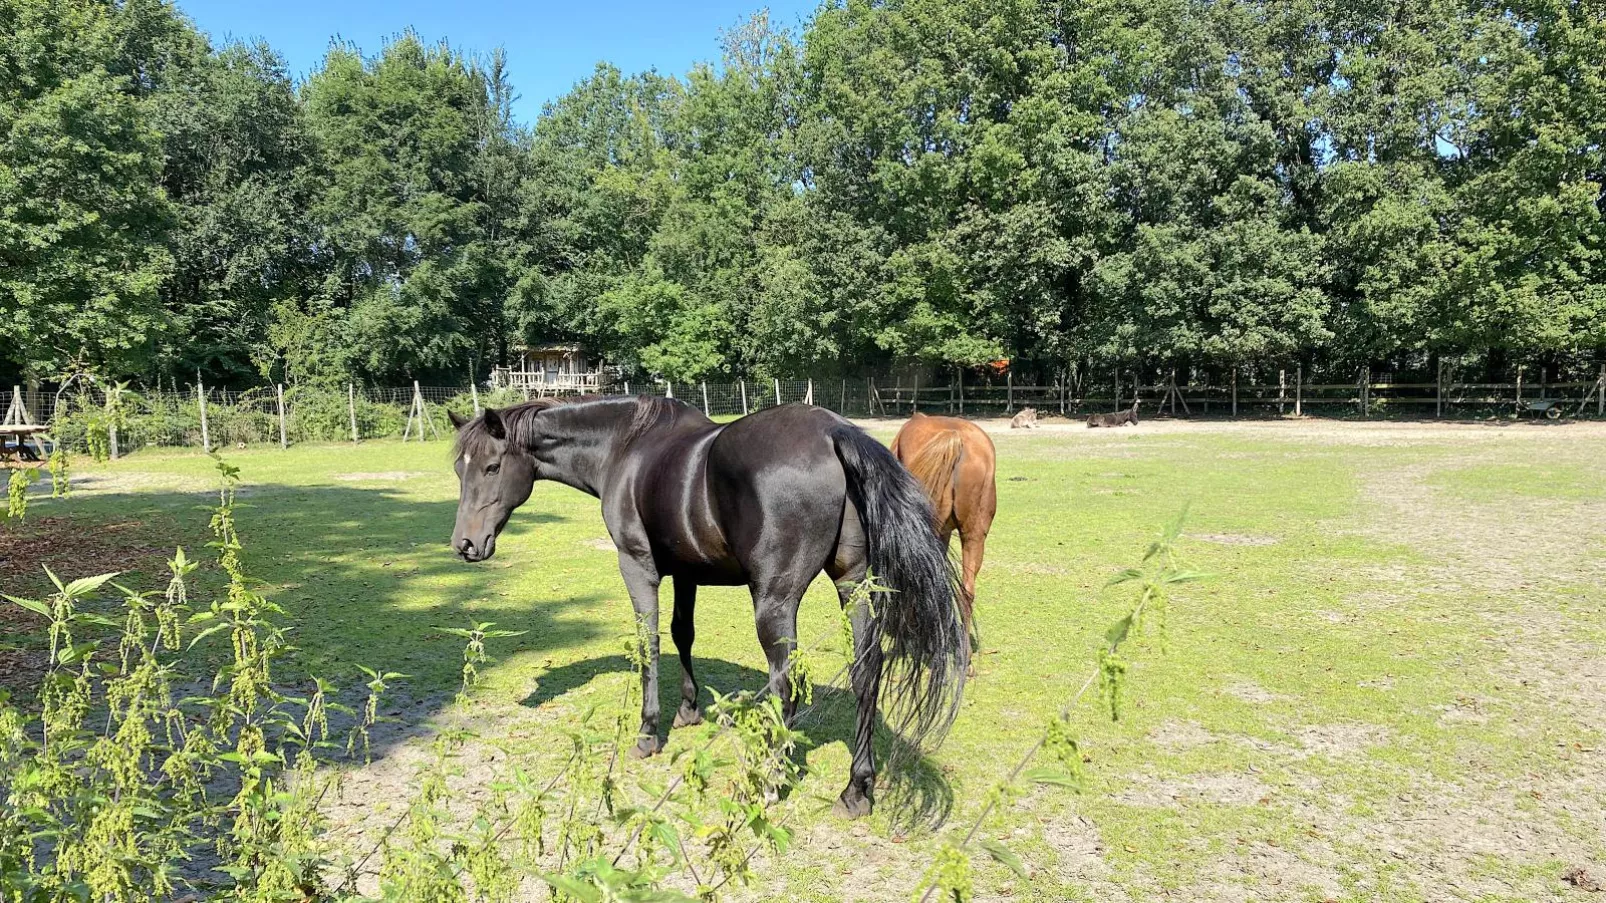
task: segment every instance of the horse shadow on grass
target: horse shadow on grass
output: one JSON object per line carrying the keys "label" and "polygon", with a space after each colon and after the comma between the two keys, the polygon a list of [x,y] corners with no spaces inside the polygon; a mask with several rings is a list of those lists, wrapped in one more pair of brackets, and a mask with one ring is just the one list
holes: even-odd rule
{"label": "horse shadow on grass", "polygon": [[[954,805],[954,792],[942,769],[927,756],[903,741],[878,711],[876,729],[877,809],[892,813],[893,823],[902,828],[934,828],[946,821]],[[800,704],[792,727],[802,734],[795,748],[795,758],[806,774],[809,755],[820,747],[842,742],[851,758],[856,727],[856,699],[850,690],[822,683],[814,686],[812,704]],[[521,704],[535,708],[583,687],[603,674],[634,672],[635,667],[624,655],[607,655],[580,660],[548,670],[538,677],[536,687]],[[706,716],[710,709],[713,690],[727,697],[744,690],[757,693],[767,685],[769,673],[719,659],[694,658],[694,668],[703,688],[698,701]],[[659,672],[660,738],[665,738],[669,725],[680,704],[680,664],[673,654],[662,655]],[[827,782],[847,784],[846,770],[839,776],[827,776]]]}
{"label": "horse shadow on grass", "polygon": [[[278,619],[295,649],[275,665],[274,684],[289,695],[306,696],[315,675],[340,687],[340,701],[360,710],[367,679],[358,665],[412,676],[394,681],[380,705],[386,722],[370,733],[369,757],[378,760],[409,740],[434,733],[433,718],[452,703],[462,662],[463,640],[437,629],[487,621],[524,635],[493,642],[492,655],[541,654],[587,645],[612,627],[582,613],[600,601],[606,592],[532,593],[527,600],[488,600],[499,587],[500,569],[458,561],[446,545],[456,513],[456,500],[422,500],[392,487],[242,483],[236,510],[246,570],[264,596],[285,611]],[[227,586],[210,548],[207,507],[216,504],[216,489],[137,491],[85,487],[68,499],[41,501],[31,513],[35,530],[48,531],[45,553],[8,576],[0,571],[0,592],[37,599],[51,591],[42,564],[66,580],[120,570],[119,582],[136,590],[161,590],[168,580],[165,563],[178,545],[203,566],[189,580],[190,607],[203,611]],[[206,638],[188,655],[184,671],[199,693],[211,694],[210,676],[228,657],[227,634]],[[569,517],[526,509],[504,531],[504,544],[512,553],[543,527],[568,522]],[[105,592],[87,605],[113,616],[123,604],[117,593]],[[338,735],[350,717],[332,716],[331,729]],[[105,541],[107,524],[119,525],[115,544]],[[43,619],[21,626],[44,636]]]}

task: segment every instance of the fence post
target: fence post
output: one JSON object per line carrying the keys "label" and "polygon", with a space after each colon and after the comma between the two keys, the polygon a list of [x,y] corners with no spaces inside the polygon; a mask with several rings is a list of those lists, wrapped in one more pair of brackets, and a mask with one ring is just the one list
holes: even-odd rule
{"label": "fence post", "polygon": [[705,416],[711,416],[706,380],[701,382],[701,391]]}
{"label": "fence post", "polygon": [[359,440],[357,421],[355,414],[354,391],[354,384],[348,381],[348,411],[350,422],[351,440],[355,445]]}
{"label": "fence post", "polygon": [[1520,416],[1522,403],[1522,396],[1524,367],[1520,364],[1517,371],[1516,386],[1516,406],[1515,411],[1516,415]]}
{"label": "fence post", "polygon": [[1435,399],[1435,418],[1442,417],[1443,409],[1443,385],[1444,363],[1441,357],[1436,368]]}
{"label": "fence post", "polygon": [[739,380],[739,387],[743,417],[749,413],[747,394],[745,390],[745,379]]}
{"label": "fence post", "polygon": [[1231,415],[1235,418],[1238,414],[1238,369],[1236,365],[1232,368],[1231,375]]}
{"label": "fence post", "polygon": [[846,417],[846,378],[841,379],[841,392],[839,400],[839,407],[838,412]]}
{"label": "fence post", "polygon": [[781,395],[778,378],[773,378],[773,384],[775,401],[777,406],[782,405]]}
{"label": "fence post", "polygon": [[[109,418],[108,429],[109,450],[111,459],[115,460],[120,457],[119,438],[116,417]],[[115,412],[118,404],[117,398],[120,394],[120,387],[113,381],[108,393],[108,402]]]}
{"label": "fence post", "polygon": [[624,384],[624,391],[626,395],[631,395],[630,384],[628,379]]}
{"label": "fence post", "polygon": [[404,434],[402,438],[404,443],[410,439],[412,429],[417,407],[417,398],[415,390],[415,395],[409,400],[409,411],[404,428]]}
{"label": "fence post", "polygon": [[911,402],[910,413],[918,412],[919,375],[917,370],[914,376],[913,381],[913,385],[911,395]]}
{"label": "fence post", "polygon": [[1297,417],[1302,416],[1302,362],[1296,369],[1295,416]]}
{"label": "fence post", "polygon": [[471,378],[470,388],[474,414],[477,416],[480,414],[481,410],[477,392],[477,386]]}
{"label": "fence post", "polygon": [[203,451],[210,452],[211,448],[209,436],[209,428],[207,414],[205,390],[200,371],[198,367],[196,388],[198,397],[200,422],[202,435]]}
{"label": "fence post", "polygon": [[666,380],[666,398],[672,399],[674,398],[672,381]]}
{"label": "fence post", "polygon": [[1013,413],[1014,409],[1013,396],[1013,370],[1011,369],[1006,374],[1006,414]]}
{"label": "fence post", "polygon": [[963,379],[964,371],[962,367],[957,370],[957,390],[958,410],[959,414],[963,415],[965,410],[964,387]]}
{"label": "fence post", "polygon": [[415,399],[419,417],[419,442],[425,441],[425,432],[426,426],[431,433],[435,433],[438,439],[438,434],[432,421],[428,418],[427,411],[418,381],[414,380]]}
{"label": "fence post", "polygon": [[807,380],[807,388],[804,403],[807,405],[814,405],[812,376]]}
{"label": "fence post", "polygon": [[286,421],[283,384],[276,384],[277,407],[279,426],[279,437],[282,451],[287,448]]}
{"label": "fence post", "polygon": [[877,394],[875,390],[873,377],[866,377],[867,405],[868,416],[872,417],[876,416],[876,403]]}
{"label": "fence post", "polygon": [[1279,369],[1279,395],[1278,399],[1279,407],[1279,417],[1285,414],[1286,395],[1286,369]]}
{"label": "fence post", "polygon": [[1606,415],[1606,363],[1602,363],[1600,370],[1599,383],[1599,389],[1597,393],[1597,416]]}
{"label": "fence post", "polygon": [[1362,368],[1360,375],[1359,397],[1358,400],[1362,416],[1365,417],[1369,415],[1369,407],[1368,390],[1370,382],[1370,370],[1369,365]]}

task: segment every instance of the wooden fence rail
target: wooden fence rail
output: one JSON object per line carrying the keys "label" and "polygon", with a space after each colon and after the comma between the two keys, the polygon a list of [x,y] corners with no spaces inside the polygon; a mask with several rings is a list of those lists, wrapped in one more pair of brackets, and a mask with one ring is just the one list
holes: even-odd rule
{"label": "wooden fence rail", "polygon": [[[1353,382],[1305,383],[1301,371],[1283,372],[1276,382],[1233,381],[1225,385],[1173,383],[1084,385],[954,381],[930,384],[873,378],[781,379],[729,383],[621,384],[622,392],[680,398],[712,416],[740,416],[775,404],[815,403],[854,417],[905,416],[914,411],[972,416],[1007,416],[1026,406],[1073,417],[1128,408],[1136,397],[1147,416],[1374,416],[1443,417],[1538,416],[1554,406],[1559,414],[1606,416],[1605,366],[1596,381],[1536,382],[1396,382],[1358,379]],[[345,388],[307,395],[277,386],[237,391],[197,385],[143,390],[121,396],[131,427],[113,441],[129,449],[142,445],[197,446],[208,449],[253,442],[275,442],[283,447],[336,432],[352,441],[415,434],[448,435],[444,409],[451,404],[466,412],[480,410],[481,398],[472,387]],[[75,389],[65,396],[13,387],[10,417],[58,427],[59,418],[117,402],[102,389]],[[84,418],[74,430],[51,430],[68,437],[82,434]]]}

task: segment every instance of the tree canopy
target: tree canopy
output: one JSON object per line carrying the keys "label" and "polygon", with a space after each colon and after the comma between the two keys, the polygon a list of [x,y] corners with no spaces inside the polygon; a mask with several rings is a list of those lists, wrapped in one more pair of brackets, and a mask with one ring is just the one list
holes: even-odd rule
{"label": "tree canopy", "polygon": [[265,44],[214,45],[164,0],[0,0],[0,282],[0,376],[47,380],[74,367],[153,381],[202,371],[214,382],[452,379],[483,373],[519,341],[577,341],[630,373],[681,379],[863,372],[906,363],[967,368],[1005,357],[1044,369],[1083,364],[1184,368],[1419,361],[1450,354],[1493,360],[1606,359],[1606,8],[1600,0],[1365,0],[882,0],[829,0],[795,33],[758,16],[725,34],[720,59],[681,75],[629,74],[603,63],[531,123],[515,122],[505,59],[403,33],[370,56],[341,43],[299,84]]}

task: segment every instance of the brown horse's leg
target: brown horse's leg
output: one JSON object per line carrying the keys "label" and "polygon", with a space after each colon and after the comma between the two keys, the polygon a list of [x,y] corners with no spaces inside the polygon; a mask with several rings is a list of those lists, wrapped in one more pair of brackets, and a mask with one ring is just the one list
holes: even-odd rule
{"label": "brown horse's leg", "polygon": [[975,597],[976,578],[982,563],[988,534],[986,529],[972,529],[968,531],[961,528],[962,564],[961,580],[962,590],[962,607],[965,630],[970,634],[972,623],[972,615]]}
{"label": "brown horse's leg", "polygon": [[973,650],[977,648],[976,635],[972,629],[977,575],[982,565],[987,539],[996,511],[996,490],[992,449],[990,443],[975,443],[968,446],[959,471],[956,476],[955,511],[962,547],[961,572],[961,595],[965,629],[972,639]]}

